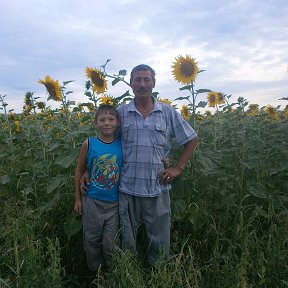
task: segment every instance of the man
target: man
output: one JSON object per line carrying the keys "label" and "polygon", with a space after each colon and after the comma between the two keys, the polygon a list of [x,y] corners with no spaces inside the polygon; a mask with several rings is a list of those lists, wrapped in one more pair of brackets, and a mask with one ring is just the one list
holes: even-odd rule
{"label": "man", "polygon": [[[191,156],[198,142],[198,137],[196,133],[177,111],[169,105],[157,101],[151,94],[156,82],[154,70],[147,65],[141,64],[132,69],[130,80],[130,85],[136,98],[129,103],[118,107],[121,124],[121,134],[123,154],[123,165],[120,184],[119,205],[120,220],[122,229],[122,249],[136,252],[136,239],[137,229],[143,221],[148,240],[148,262],[152,266],[161,255],[168,259],[170,248],[170,199],[169,195],[170,185],[174,178],[180,175]],[[170,152],[172,138],[175,138],[178,144],[184,147],[175,166],[165,169],[161,160]]]}

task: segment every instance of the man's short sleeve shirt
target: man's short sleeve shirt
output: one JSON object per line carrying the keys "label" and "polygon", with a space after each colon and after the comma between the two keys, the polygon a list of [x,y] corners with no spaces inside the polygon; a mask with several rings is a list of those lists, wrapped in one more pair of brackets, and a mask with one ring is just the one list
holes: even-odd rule
{"label": "man's short sleeve shirt", "polygon": [[152,112],[145,118],[140,114],[136,108],[133,100],[128,104],[124,104],[118,107],[121,123],[121,137],[123,153],[123,165],[119,190],[125,193],[138,196],[149,197],[154,197],[160,194],[162,191],[169,190],[170,185],[163,186],[159,182],[159,176],[164,167],[161,159],[167,155],[171,148],[172,139],[175,138],[178,145],[183,145],[198,136],[194,130],[173,107],[165,103],[157,102],[154,97],[154,106]]}

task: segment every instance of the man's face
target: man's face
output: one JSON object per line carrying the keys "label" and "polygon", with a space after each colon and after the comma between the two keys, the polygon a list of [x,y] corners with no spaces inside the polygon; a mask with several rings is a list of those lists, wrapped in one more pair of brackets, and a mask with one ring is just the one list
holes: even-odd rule
{"label": "man's face", "polygon": [[133,73],[133,77],[131,80],[130,84],[132,89],[135,96],[135,98],[147,98],[151,96],[153,88],[155,87],[155,81],[152,76],[151,71],[147,70],[149,71],[136,71]]}

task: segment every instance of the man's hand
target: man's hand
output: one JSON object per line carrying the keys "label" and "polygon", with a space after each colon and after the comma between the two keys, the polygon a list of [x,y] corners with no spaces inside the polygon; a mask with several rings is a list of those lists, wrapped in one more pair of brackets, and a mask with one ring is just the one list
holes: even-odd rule
{"label": "man's hand", "polygon": [[90,184],[89,181],[89,174],[87,170],[85,170],[85,171],[81,177],[80,180],[80,191],[83,197],[84,195],[85,197],[86,192],[88,188],[87,186]]}
{"label": "man's hand", "polygon": [[172,181],[181,174],[182,170],[180,168],[176,167],[169,167],[171,168],[164,169],[161,174],[160,178],[160,182],[162,185],[166,185],[171,184]]}

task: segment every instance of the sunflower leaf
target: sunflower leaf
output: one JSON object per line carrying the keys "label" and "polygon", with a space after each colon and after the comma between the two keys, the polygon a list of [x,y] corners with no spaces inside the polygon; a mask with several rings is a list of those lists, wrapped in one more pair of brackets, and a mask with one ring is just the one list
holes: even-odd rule
{"label": "sunflower leaf", "polygon": [[265,187],[261,184],[256,184],[258,185],[249,185],[247,188],[247,189],[251,195],[252,195],[257,198],[267,199],[268,198],[268,194],[266,190],[265,191]]}
{"label": "sunflower leaf", "polygon": [[277,100],[288,100],[288,97],[283,97],[279,99]]}
{"label": "sunflower leaf", "polygon": [[77,157],[79,153],[78,148],[77,149],[73,149],[69,155],[65,156],[61,155],[56,161],[55,163],[59,165],[64,168],[67,168],[74,163],[75,163]]}
{"label": "sunflower leaf", "polygon": [[186,85],[188,86],[184,86],[180,88],[178,89],[180,90],[189,90],[194,86],[192,85]]}
{"label": "sunflower leaf", "polygon": [[121,99],[128,96],[133,96],[131,95],[130,94],[128,89],[126,92],[119,97],[117,99],[121,97]]}
{"label": "sunflower leaf", "polygon": [[63,81],[63,86],[65,86],[69,83],[74,82],[76,80],[71,80],[69,81]]}
{"label": "sunflower leaf", "polygon": [[86,106],[86,107],[91,105],[91,103],[89,102],[84,102],[86,103],[81,103],[80,107],[81,106]]}
{"label": "sunflower leaf", "polygon": [[72,236],[78,233],[82,228],[82,223],[81,219],[74,214],[71,214],[67,216],[64,223],[64,231],[68,239],[69,240],[70,240]]}
{"label": "sunflower leaf", "polygon": [[2,175],[4,176],[0,176],[0,183],[4,185],[10,182],[11,181],[11,177],[8,175]]}
{"label": "sunflower leaf", "polygon": [[75,105],[77,103],[74,101],[68,100],[67,103],[67,105]]}
{"label": "sunflower leaf", "polygon": [[185,100],[189,99],[190,96],[186,96],[188,97],[179,97],[175,99],[174,100],[174,101],[179,100]]}
{"label": "sunflower leaf", "polygon": [[119,73],[120,76],[126,76],[127,74],[127,70],[120,70]]}
{"label": "sunflower leaf", "polygon": [[121,82],[121,78],[116,78],[112,81],[111,85],[112,83],[112,86],[116,85],[120,80]]}
{"label": "sunflower leaf", "polygon": [[159,93],[160,92],[156,92],[156,91],[152,93],[152,96],[157,97]]}
{"label": "sunflower leaf", "polygon": [[196,107],[197,108],[204,108],[207,104],[207,102],[205,101],[200,101]]}
{"label": "sunflower leaf", "polygon": [[200,89],[196,90],[197,94],[204,93],[213,92],[209,89]]}
{"label": "sunflower leaf", "polygon": [[56,177],[52,177],[49,181],[47,189],[47,192],[48,194],[53,192],[54,190],[59,189],[66,183],[66,178],[68,178],[64,175],[57,175]]}

